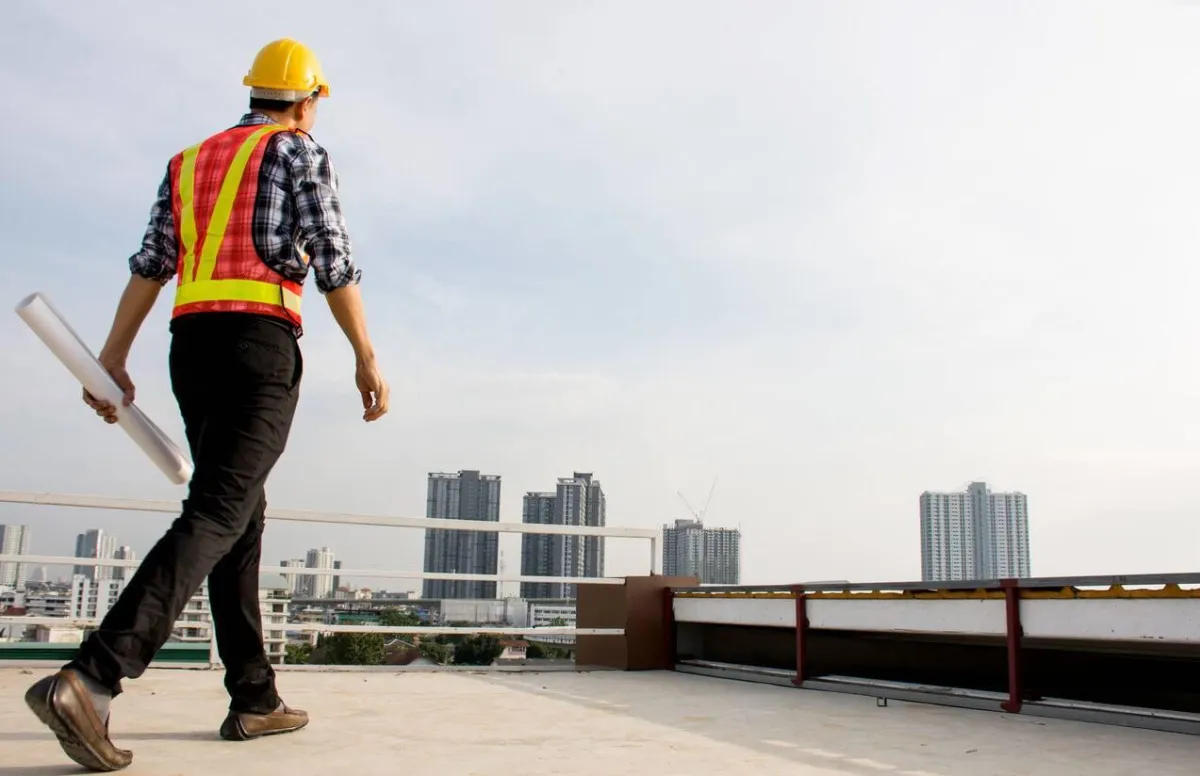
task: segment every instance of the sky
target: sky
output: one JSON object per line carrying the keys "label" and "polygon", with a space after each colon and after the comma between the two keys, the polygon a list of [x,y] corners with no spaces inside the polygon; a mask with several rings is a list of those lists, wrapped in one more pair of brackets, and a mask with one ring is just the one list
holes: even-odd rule
{"label": "sky", "polygon": [[[261,44],[288,35],[314,47],[333,86],[314,133],[337,167],[374,343],[392,390],[391,413],[375,425],[361,422],[352,354],[315,289],[305,301],[305,380],[290,443],[267,488],[271,506],[423,517],[427,473],[473,469],[502,476],[501,520],[520,521],[522,495],[578,471],[593,472],[608,494],[608,525],[651,528],[690,515],[677,493],[697,505],[717,481],[706,522],[743,530],[743,582],[782,584],[816,579],[897,580],[920,578],[919,494],[979,481],[1028,494],[1034,575],[1186,572],[1198,567],[1200,450],[1197,288],[1200,284],[1200,5],[1180,2],[794,2],[417,2],[289,3],[285,21],[272,6],[217,1],[200,13],[160,3],[53,4],[12,0],[0,31],[0,69],[7,107],[0,128],[0,277],[8,305],[41,290],[97,351],[103,342],[168,157],[239,119],[248,96],[240,81]],[[70,376],[13,313],[0,316],[0,488],[165,499],[183,498],[120,431],[91,416]],[[263,556],[270,563],[328,545],[349,568],[420,569],[421,531],[272,523]],[[167,516],[0,505],[0,521],[30,524],[34,553],[71,555],[75,533],[101,526],[144,553],[167,526]],[[129,362],[142,408],[182,444],[182,430],[166,376],[168,292],[149,318]],[[609,541],[609,575],[646,573],[645,542]],[[502,545],[509,574],[519,572],[519,538]]]}

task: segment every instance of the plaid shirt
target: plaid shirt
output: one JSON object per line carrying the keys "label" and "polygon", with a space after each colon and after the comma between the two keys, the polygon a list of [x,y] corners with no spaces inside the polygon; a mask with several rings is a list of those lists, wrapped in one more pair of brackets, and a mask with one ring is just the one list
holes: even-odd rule
{"label": "plaid shirt", "polygon": [[[259,255],[269,267],[289,280],[303,284],[308,270],[302,258],[302,251],[308,253],[317,288],[322,292],[358,283],[362,275],[351,258],[351,246],[337,192],[337,177],[326,151],[305,133],[280,132],[270,139],[263,155],[252,225],[253,240]],[[141,248],[129,261],[131,273],[165,284],[176,274],[178,247],[172,209],[169,169],[159,188]],[[273,124],[273,120],[262,114],[251,112],[243,116],[237,126]]]}

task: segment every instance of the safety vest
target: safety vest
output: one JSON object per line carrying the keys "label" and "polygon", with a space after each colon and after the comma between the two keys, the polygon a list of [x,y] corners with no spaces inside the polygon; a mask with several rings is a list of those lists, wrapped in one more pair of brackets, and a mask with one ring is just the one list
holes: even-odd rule
{"label": "safety vest", "polygon": [[178,153],[169,163],[173,214],[178,247],[177,287],[172,318],[187,314],[209,312],[244,312],[279,317],[299,327],[302,285],[287,279],[269,267],[259,255],[253,240],[253,216],[258,190],[259,172],[267,143],[276,132],[287,130],[280,125],[253,125],[230,128]]}

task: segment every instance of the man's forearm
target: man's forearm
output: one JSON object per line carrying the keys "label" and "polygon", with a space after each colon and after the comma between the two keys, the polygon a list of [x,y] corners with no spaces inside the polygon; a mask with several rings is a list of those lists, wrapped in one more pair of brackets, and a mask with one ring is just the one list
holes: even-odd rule
{"label": "man's forearm", "polygon": [[327,302],[334,317],[352,346],[357,362],[374,362],[375,354],[368,335],[364,309],[358,285],[348,285],[333,290],[325,294]]}
{"label": "man's forearm", "polygon": [[157,299],[162,287],[161,282],[132,275],[120,299],[109,335],[100,355],[101,361],[111,361],[123,364],[127,358],[141,326]]}

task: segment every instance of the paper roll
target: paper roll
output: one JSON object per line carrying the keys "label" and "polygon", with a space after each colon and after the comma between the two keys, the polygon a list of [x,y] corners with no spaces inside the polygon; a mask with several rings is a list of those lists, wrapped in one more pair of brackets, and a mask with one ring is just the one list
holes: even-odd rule
{"label": "paper roll", "polygon": [[164,474],[175,484],[183,484],[189,481],[192,474],[192,465],[173,442],[134,404],[127,407],[122,406],[123,392],[101,364],[63,317],[41,293],[34,293],[22,300],[15,311],[89,393],[114,405],[116,409],[118,424]]}

